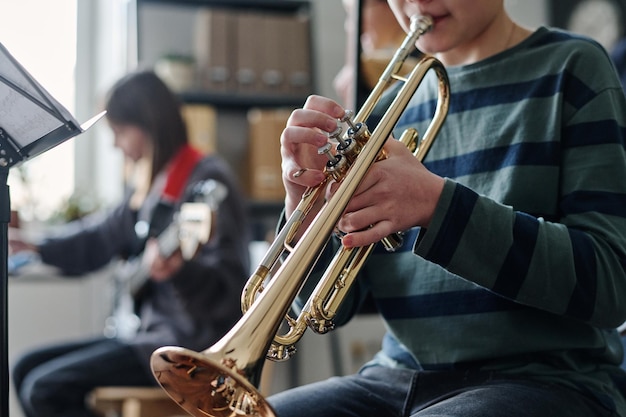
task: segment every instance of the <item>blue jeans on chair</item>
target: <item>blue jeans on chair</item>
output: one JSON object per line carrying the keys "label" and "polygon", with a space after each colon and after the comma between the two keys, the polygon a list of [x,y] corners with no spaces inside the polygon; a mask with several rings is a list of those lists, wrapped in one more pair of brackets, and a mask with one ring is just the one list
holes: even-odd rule
{"label": "blue jeans on chair", "polygon": [[99,338],[96,339],[47,347],[28,353],[18,360],[12,368],[12,378],[19,401],[27,417],[96,417],[85,405],[85,395],[97,386],[156,386],[156,381],[149,373],[130,346],[116,339]]}
{"label": "blue jeans on chair", "polygon": [[356,375],[337,377],[293,389],[267,398],[279,417],[475,417],[607,417],[617,415],[580,393],[554,384],[547,384],[518,379],[509,379],[505,376],[497,376],[489,372],[471,371],[419,371],[376,366],[366,368]]}

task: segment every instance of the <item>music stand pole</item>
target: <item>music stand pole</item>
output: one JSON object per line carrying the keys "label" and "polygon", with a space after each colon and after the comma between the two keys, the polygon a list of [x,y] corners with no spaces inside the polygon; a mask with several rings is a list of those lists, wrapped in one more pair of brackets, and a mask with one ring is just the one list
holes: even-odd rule
{"label": "music stand pole", "polygon": [[9,377],[8,354],[8,230],[11,216],[9,187],[7,183],[8,179],[8,168],[0,167],[0,225],[1,229],[0,238],[0,264],[0,327],[0,349],[2,349],[0,360],[0,416],[9,416]]}

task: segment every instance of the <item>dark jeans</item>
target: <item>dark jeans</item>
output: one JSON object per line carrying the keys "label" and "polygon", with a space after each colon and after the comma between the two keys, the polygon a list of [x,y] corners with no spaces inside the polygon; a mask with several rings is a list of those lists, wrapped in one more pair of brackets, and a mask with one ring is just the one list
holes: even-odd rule
{"label": "dark jeans", "polygon": [[283,392],[268,398],[278,417],[489,417],[607,417],[616,415],[580,393],[557,385],[496,377],[490,373],[472,371],[436,372],[393,369],[382,367],[370,367],[356,375],[336,377]]}
{"label": "dark jeans", "polygon": [[91,417],[97,415],[87,409],[85,402],[85,395],[95,387],[116,385],[133,386],[145,386],[156,385],[155,380],[142,364],[132,348],[126,344],[115,339],[99,338],[97,339],[46,347],[26,354],[16,362],[12,370],[12,378],[19,401],[27,417]]}

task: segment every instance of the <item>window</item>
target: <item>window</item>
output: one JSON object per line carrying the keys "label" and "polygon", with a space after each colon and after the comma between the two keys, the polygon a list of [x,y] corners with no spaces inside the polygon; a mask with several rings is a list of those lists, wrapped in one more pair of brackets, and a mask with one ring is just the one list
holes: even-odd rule
{"label": "window", "polygon": [[[3,18],[3,22],[0,26],[0,41],[9,51],[45,89],[72,113],[74,112],[76,49],[76,0],[21,0],[0,2],[0,14]],[[74,148],[73,141],[69,140],[25,163],[18,167],[11,168],[8,181],[10,187],[12,208],[19,211],[22,220],[46,220],[72,194],[74,186]]]}

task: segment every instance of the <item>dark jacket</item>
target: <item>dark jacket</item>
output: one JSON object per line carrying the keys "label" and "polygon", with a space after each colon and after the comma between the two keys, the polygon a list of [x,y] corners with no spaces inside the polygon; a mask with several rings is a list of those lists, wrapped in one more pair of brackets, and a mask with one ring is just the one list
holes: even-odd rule
{"label": "dark jacket", "polygon": [[[160,282],[150,281],[144,291],[138,311],[141,321],[141,327],[137,335],[129,342],[145,360],[147,366],[149,357],[156,348],[166,345],[175,345],[197,350],[204,350],[222,337],[241,316],[240,296],[249,272],[249,230],[245,202],[234,180],[234,176],[224,161],[214,156],[209,156],[200,161],[191,174],[180,201],[191,200],[193,186],[202,180],[215,179],[228,187],[228,194],[217,210],[213,237],[191,261],[186,262],[180,271],[168,281]],[[135,252],[137,239],[134,228],[140,214],[129,207],[130,194],[122,203],[99,221],[59,237],[49,238],[38,247],[44,263],[58,267],[68,275],[77,275],[98,269],[106,265],[113,259]],[[151,212],[159,198],[146,198],[139,212]]]}

